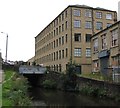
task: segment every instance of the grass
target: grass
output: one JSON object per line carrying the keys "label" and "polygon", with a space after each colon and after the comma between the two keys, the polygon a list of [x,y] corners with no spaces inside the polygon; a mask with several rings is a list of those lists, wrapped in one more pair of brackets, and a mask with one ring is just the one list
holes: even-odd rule
{"label": "grass", "polygon": [[29,105],[30,105],[30,101],[31,102],[27,94],[27,87],[28,89],[27,81],[23,76],[19,76],[16,72],[12,71],[5,71],[5,78],[4,82],[2,86],[2,106],[21,106],[26,105],[24,106]]}
{"label": "grass", "polygon": [[87,78],[91,78],[92,79],[104,81],[105,80],[104,76],[103,76],[99,73],[91,73],[87,74],[82,74],[77,76],[79,76]]}
{"label": "grass", "polygon": [[5,80],[7,80],[12,76],[14,72],[12,71],[6,71],[4,72],[5,76]]}
{"label": "grass", "polygon": [[102,81],[106,81],[113,82],[112,78],[113,77],[109,75],[107,76],[104,75],[99,72],[94,73],[84,74],[79,75],[79,73],[77,76],[88,78],[97,80]]}

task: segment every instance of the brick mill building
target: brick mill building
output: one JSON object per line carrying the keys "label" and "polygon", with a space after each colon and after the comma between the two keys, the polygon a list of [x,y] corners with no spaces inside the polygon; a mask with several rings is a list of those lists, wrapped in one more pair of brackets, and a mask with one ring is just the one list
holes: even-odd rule
{"label": "brick mill building", "polygon": [[91,36],[100,31],[113,24],[117,21],[117,15],[116,11],[113,11],[101,8],[95,8],[83,5],[70,5],[65,9],[50,23],[35,37],[35,60],[36,64],[42,65],[45,66],[49,66],[51,70],[54,70],[60,72],[64,72],[65,74],[65,71],[70,60],[76,65],[76,69],[78,73],[87,73],[92,71],[92,60],[91,55],[92,57],[91,48]]}

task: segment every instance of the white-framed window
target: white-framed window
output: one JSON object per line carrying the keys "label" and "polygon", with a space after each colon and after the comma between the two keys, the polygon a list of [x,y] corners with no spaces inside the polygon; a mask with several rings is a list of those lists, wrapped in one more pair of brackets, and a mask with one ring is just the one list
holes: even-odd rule
{"label": "white-framed window", "polygon": [[91,48],[86,48],[86,57],[91,57]]}
{"label": "white-framed window", "polygon": [[74,27],[76,28],[80,28],[81,24],[80,25],[81,21],[79,20],[74,20]]}
{"label": "white-framed window", "polygon": [[92,22],[90,21],[86,21],[85,24],[85,28],[90,29],[92,28]]}
{"label": "white-framed window", "polygon": [[106,15],[106,19],[107,19],[111,20],[112,18],[112,14],[111,13],[107,13]]}
{"label": "white-framed window", "polygon": [[101,30],[103,27],[103,26],[102,22],[96,22],[96,28],[97,30]]}
{"label": "white-framed window", "polygon": [[88,17],[92,17],[92,11],[88,9],[86,10],[85,11],[85,16]]}
{"label": "white-framed window", "polygon": [[74,51],[74,56],[81,56],[81,48],[75,48]]}
{"label": "white-framed window", "polygon": [[80,10],[76,9],[74,9],[74,16],[80,16]]}
{"label": "white-framed window", "polygon": [[76,42],[80,42],[81,40],[81,34],[79,33],[75,33],[74,36],[74,41]]}
{"label": "white-framed window", "polygon": [[96,12],[96,18],[100,18],[101,20],[102,16],[102,12]]}
{"label": "white-framed window", "polygon": [[118,29],[115,29],[111,31],[111,37],[112,39],[111,46],[115,46],[118,45]]}
{"label": "white-framed window", "polygon": [[97,38],[93,40],[93,51],[96,52],[98,51],[98,38]]}
{"label": "white-framed window", "polygon": [[101,37],[102,49],[106,49],[107,47],[107,43],[106,34],[103,34]]}

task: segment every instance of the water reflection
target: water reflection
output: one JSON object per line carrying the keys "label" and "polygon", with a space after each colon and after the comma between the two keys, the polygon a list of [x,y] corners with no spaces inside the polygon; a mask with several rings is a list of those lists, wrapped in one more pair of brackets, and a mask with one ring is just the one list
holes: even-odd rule
{"label": "water reflection", "polygon": [[79,93],[69,92],[65,92],[57,90],[50,90],[42,89],[38,87],[37,88],[33,88],[31,89],[32,93],[31,91],[31,95],[33,98],[33,106],[57,106],[55,107],[64,106],[66,108],[68,108],[68,106],[75,106],[73,107],[78,106],[120,106],[120,104],[118,103],[116,103],[111,100],[100,99],[86,96],[82,95]]}

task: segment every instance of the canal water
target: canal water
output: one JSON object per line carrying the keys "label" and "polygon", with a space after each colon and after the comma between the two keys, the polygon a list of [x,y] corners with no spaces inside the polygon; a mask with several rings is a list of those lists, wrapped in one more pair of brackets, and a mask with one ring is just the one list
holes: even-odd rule
{"label": "canal water", "polygon": [[79,93],[70,92],[66,92],[58,90],[50,90],[49,88],[49,90],[38,87],[34,87],[36,88],[31,88],[30,92],[30,96],[32,97],[33,106],[41,106],[45,107],[49,106],[54,107],[52,106],[59,108],[60,105],[60,107],[62,106],[66,108],[68,108],[70,106],[74,106],[74,108],[76,107],[83,106],[120,106],[120,103],[117,103],[111,100],[101,99],[91,97],[83,95],[82,95]]}

